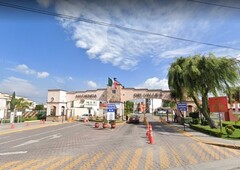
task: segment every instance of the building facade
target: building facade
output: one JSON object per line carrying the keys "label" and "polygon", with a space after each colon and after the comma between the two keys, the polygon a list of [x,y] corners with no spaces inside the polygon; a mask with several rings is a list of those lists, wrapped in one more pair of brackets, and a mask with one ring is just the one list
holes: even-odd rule
{"label": "building facade", "polygon": [[120,84],[115,87],[109,87],[102,89],[72,92],[68,92],[64,90],[56,89],[48,90],[47,109],[47,116],[62,117],[62,116],[66,119],[73,117],[75,118],[82,115],[86,113],[97,116],[101,116],[105,113],[106,109],[107,103],[115,104],[117,109],[116,115],[120,116],[124,116],[124,103],[127,101],[140,100],[144,100],[145,106],[141,111],[146,112],[146,107],[148,106],[150,110],[160,106],[153,106],[159,104],[161,100],[170,100],[170,91],[164,91],[160,89],[155,89],[153,90],[145,89],[125,88]]}

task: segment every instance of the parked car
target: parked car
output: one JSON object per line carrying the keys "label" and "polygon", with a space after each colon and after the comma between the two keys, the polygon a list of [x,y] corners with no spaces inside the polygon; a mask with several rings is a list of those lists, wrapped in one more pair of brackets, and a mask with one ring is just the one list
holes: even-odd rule
{"label": "parked car", "polygon": [[128,122],[131,123],[135,123],[139,124],[140,120],[140,117],[137,115],[131,115]]}
{"label": "parked car", "polygon": [[85,118],[88,122],[89,119],[89,116],[91,115],[88,114],[83,114],[79,117],[79,121],[84,121]]}

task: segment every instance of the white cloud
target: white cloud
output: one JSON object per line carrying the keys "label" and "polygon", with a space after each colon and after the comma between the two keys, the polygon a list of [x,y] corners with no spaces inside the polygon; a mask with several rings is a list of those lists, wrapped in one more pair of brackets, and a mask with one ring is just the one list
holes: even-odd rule
{"label": "white cloud", "polygon": [[22,79],[15,77],[9,77],[6,79],[2,80],[2,82],[0,82],[0,87],[1,91],[7,93],[11,94],[15,91],[18,96],[30,96],[39,95],[39,93],[37,89],[30,81],[23,79]]}
{"label": "white cloud", "polygon": [[45,72],[38,72],[37,75],[38,78],[45,78],[49,76],[49,73]]}
{"label": "white cloud", "polygon": [[39,78],[45,78],[49,76],[49,73],[47,72],[38,72],[30,68],[26,65],[25,64],[22,64],[18,65],[14,68],[9,68],[9,70],[15,71],[21,73],[29,75],[35,75]]}
{"label": "white cloud", "polygon": [[87,84],[89,88],[97,88],[97,84],[93,81],[89,80],[91,81],[87,81]]}
{"label": "white cloud", "polygon": [[26,65],[24,64],[20,64],[22,65],[17,65],[15,69],[15,71],[29,75],[29,74],[32,75],[36,74],[36,71],[31,69]]}
{"label": "white cloud", "polygon": [[156,77],[152,77],[152,78],[147,79],[144,83],[139,85],[136,87],[134,88],[142,88],[155,89],[159,89],[166,90],[170,89],[168,87],[168,80],[166,79],[162,79],[162,80]]}
{"label": "white cloud", "polygon": [[73,80],[73,78],[72,77],[68,77],[68,80]]}
{"label": "white cloud", "polygon": [[[80,1],[76,0],[59,0],[54,2],[57,13],[78,17],[88,18],[92,20],[119,25],[130,28],[152,32],[199,41],[211,42],[210,37],[217,37],[224,36],[224,34],[219,35],[216,29],[220,29],[228,16],[232,15],[232,11],[223,13],[218,7],[210,6],[206,7],[202,5],[185,1],[161,1],[155,0],[147,1],[135,1],[131,0],[117,1],[90,1],[84,0]],[[192,43],[164,37],[119,29],[109,26],[103,26],[92,23],[88,23],[81,21],[77,22],[65,19],[58,19],[62,26],[71,33],[72,39],[76,42],[76,46],[85,50],[89,58],[99,60],[105,63],[109,63],[122,69],[134,69],[142,60],[147,58],[157,64],[163,59],[176,57],[182,55],[193,55],[197,53],[201,53],[203,49],[210,50],[210,46],[199,45]],[[54,1],[41,0],[37,1],[46,7]],[[215,15],[222,16],[218,20]],[[214,27],[211,26],[214,22]],[[225,41],[221,43],[227,43]]]}

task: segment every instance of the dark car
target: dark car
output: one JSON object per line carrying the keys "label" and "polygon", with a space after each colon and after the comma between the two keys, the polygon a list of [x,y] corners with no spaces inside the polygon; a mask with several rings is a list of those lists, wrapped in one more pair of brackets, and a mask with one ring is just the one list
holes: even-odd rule
{"label": "dark car", "polygon": [[131,123],[135,123],[139,124],[140,120],[140,117],[137,115],[131,115],[128,122]]}

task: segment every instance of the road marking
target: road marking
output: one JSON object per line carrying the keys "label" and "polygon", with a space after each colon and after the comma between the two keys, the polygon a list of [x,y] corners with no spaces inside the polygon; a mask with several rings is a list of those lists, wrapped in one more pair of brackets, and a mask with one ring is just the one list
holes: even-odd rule
{"label": "road marking", "polygon": [[[77,126],[80,126],[82,124],[77,124],[70,126],[57,129],[50,131],[40,133],[24,137],[8,141],[0,143],[0,145],[8,143],[17,141],[33,137],[38,136],[45,134],[51,133],[54,132],[60,131],[64,129],[66,129]],[[58,125],[57,123],[56,125]],[[45,127],[47,127],[46,125]]]}
{"label": "road marking", "polygon": [[96,164],[97,160],[104,154],[101,152],[96,154],[91,158],[91,159],[84,164],[82,166],[79,170],[86,170],[91,169],[91,167],[95,162]]}
{"label": "road marking", "polygon": [[148,149],[146,157],[145,168],[146,169],[154,169],[153,164],[153,153],[152,149]]}
{"label": "road marking", "polygon": [[73,161],[64,168],[64,170],[67,170],[72,169],[78,164],[82,161],[83,161],[83,159],[87,157],[87,154],[86,154],[84,155],[83,155]]}
{"label": "road marking", "polygon": [[160,151],[159,149],[160,154],[158,155],[160,155],[159,160],[160,158],[160,166],[161,168],[159,169],[165,169],[169,168],[170,164],[169,160],[167,155],[168,155],[164,147],[160,147]]}
{"label": "road marking", "polygon": [[31,165],[39,161],[40,160],[27,160],[29,161],[25,161],[24,163],[22,162],[19,166],[18,164],[15,168],[14,166],[14,170],[20,170],[25,169],[30,166],[31,168]]}
{"label": "road marking", "polygon": [[127,169],[132,170],[137,170],[139,162],[139,160],[142,154],[142,149],[140,148],[138,148],[135,152],[129,165],[130,167]]}
{"label": "road marking", "polygon": [[64,158],[54,163],[49,167],[46,169],[51,170],[60,169],[58,167],[60,166],[71,159],[73,157],[69,156],[64,156],[66,157],[62,157]]}
{"label": "road marking", "polygon": [[198,162],[196,158],[194,157],[193,156],[188,150],[186,146],[187,145],[181,144],[180,145],[180,149],[181,147],[183,151],[184,153],[184,154],[188,160],[188,164],[197,164]]}
{"label": "road marking", "polygon": [[200,157],[202,161],[206,162],[210,160],[208,159],[207,158],[204,152],[202,152],[204,151],[199,148],[201,147],[197,147],[196,144],[191,143],[190,146],[195,153]]}
{"label": "road marking", "polygon": [[58,160],[56,159],[61,159],[59,158],[51,158],[53,159],[49,159],[41,160],[39,164],[37,164],[30,168],[31,170],[35,170],[42,169],[40,168],[52,162]]}
{"label": "road marking", "polygon": [[221,159],[219,154],[218,154],[214,151],[210,149],[209,148],[206,144],[200,143],[197,144],[200,145],[206,152],[210,154],[213,158],[218,160]]}
{"label": "road marking", "polygon": [[108,155],[101,163],[98,167],[97,170],[108,169],[108,166],[113,159],[115,154],[116,153],[112,151],[109,155],[108,153]]}
{"label": "road marking", "polygon": [[217,150],[222,154],[228,158],[235,157],[226,151],[228,149],[223,148],[218,146],[212,145],[213,148]]}
{"label": "road marking", "polygon": [[8,168],[16,164],[20,163],[20,161],[12,161],[14,162],[9,162],[1,166],[0,165],[0,170],[3,170],[10,169]]}
{"label": "road marking", "polygon": [[0,139],[3,139],[11,137],[9,136],[4,136],[6,137],[1,137]]}
{"label": "road marking", "polygon": [[17,152],[10,152],[0,153],[0,156],[11,155],[20,154],[24,154],[28,152],[26,151],[19,151]]}
{"label": "road marking", "polygon": [[118,162],[114,165],[114,169],[118,170],[119,169],[123,169],[124,164],[128,157],[130,151],[128,150],[124,150],[126,151],[122,152],[121,156],[119,158],[116,162]]}
{"label": "road marking", "polygon": [[238,150],[232,149],[227,149],[228,151],[236,155],[236,156],[240,156],[240,152]]}
{"label": "road marking", "polygon": [[22,146],[31,144],[39,142],[42,140],[47,139],[49,138],[50,140],[53,139],[61,137],[63,135],[55,134],[53,135],[48,136],[38,139],[34,140],[30,140],[21,144],[17,145],[12,148],[14,148]]}

